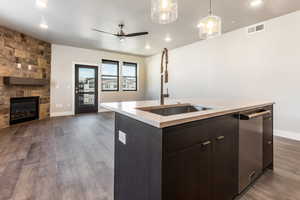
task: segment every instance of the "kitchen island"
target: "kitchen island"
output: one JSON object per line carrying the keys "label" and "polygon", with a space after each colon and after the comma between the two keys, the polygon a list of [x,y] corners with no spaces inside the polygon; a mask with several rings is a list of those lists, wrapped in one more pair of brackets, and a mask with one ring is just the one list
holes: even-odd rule
{"label": "kitchen island", "polygon": [[169,100],[163,105],[159,105],[159,101],[146,101],[103,103],[102,106],[115,112],[115,167],[114,200],[120,200],[231,200],[241,193],[267,169],[273,169],[273,102],[265,101],[261,102],[253,101],[221,101],[197,99],[182,99],[180,100]]}

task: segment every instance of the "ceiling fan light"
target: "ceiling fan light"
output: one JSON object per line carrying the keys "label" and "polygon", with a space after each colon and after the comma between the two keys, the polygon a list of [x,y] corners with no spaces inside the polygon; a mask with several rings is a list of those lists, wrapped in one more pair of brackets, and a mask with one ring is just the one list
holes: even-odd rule
{"label": "ceiling fan light", "polygon": [[166,24],[171,23],[177,20],[178,16],[178,5],[177,0],[152,0],[151,3],[151,17],[153,22],[161,24]]}
{"label": "ceiling fan light", "polygon": [[199,31],[199,35],[200,39],[204,39],[204,40],[213,38],[221,35],[222,31],[222,21],[220,17],[212,15],[210,15],[206,17],[202,19],[201,19],[198,25]]}
{"label": "ceiling fan light", "polygon": [[119,37],[119,41],[122,42],[126,41],[125,40],[125,37],[121,37],[123,36]]}

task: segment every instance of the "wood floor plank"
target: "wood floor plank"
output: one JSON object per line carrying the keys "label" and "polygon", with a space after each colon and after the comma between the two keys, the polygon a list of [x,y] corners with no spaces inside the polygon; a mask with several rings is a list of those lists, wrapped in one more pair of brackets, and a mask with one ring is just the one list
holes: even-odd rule
{"label": "wood floor plank", "polygon": [[82,183],[79,179],[80,178],[77,172],[75,167],[76,163],[74,159],[68,159],[70,160],[59,161],[58,164],[57,184],[60,195],[58,199],[65,200],[86,200],[85,196],[84,195],[84,189]]}
{"label": "wood floor plank", "polygon": [[96,174],[97,172],[93,170],[93,166],[96,165],[102,165],[105,163],[99,163],[89,162],[83,154],[82,156],[78,156],[76,159],[76,169],[83,187],[83,193],[86,199],[91,200],[101,200],[99,199],[108,200],[112,200],[111,197],[111,191],[106,189],[105,185],[108,184],[100,181],[105,178],[104,177],[100,177]]}
{"label": "wood floor plank", "polygon": [[61,196],[60,190],[58,189],[57,182],[57,178],[54,174],[54,176],[50,176],[50,175],[48,176],[44,176],[38,177],[38,184],[36,184],[36,197],[39,197],[35,199],[38,200],[58,200],[62,199]]}
{"label": "wood floor plank", "polygon": [[13,193],[16,185],[19,179],[19,178],[23,163],[23,160],[17,160],[19,161],[8,162],[3,172],[0,177],[0,200],[4,200],[9,199],[13,197]]}
{"label": "wood floor plank", "polygon": [[[114,114],[109,113],[90,114],[53,118],[49,120],[36,121],[14,126],[0,130],[0,200],[113,200],[114,130]],[[275,137],[274,144],[274,156],[275,167],[274,171],[269,171],[260,178],[241,198],[243,200],[300,200],[300,142],[283,138]]]}
{"label": "wood floor plank", "polygon": [[22,200],[35,199],[36,195],[36,190],[38,175],[38,164],[32,164],[28,165],[28,164],[23,166],[20,174],[18,180],[17,184],[14,191],[13,199],[16,200]]}
{"label": "wood floor plank", "polygon": [[37,143],[32,143],[29,149],[27,156],[24,161],[25,166],[26,165],[30,164],[39,163],[41,154],[41,142],[35,142]]}

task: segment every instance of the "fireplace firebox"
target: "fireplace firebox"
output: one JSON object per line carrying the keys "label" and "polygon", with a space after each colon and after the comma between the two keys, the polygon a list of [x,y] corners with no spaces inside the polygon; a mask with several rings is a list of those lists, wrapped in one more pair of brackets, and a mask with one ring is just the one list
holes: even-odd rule
{"label": "fireplace firebox", "polygon": [[23,122],[28,121],[39,119],[39,97],[17,97],[15,98],[11,98],[10,101],[10,125],[15,124]]}

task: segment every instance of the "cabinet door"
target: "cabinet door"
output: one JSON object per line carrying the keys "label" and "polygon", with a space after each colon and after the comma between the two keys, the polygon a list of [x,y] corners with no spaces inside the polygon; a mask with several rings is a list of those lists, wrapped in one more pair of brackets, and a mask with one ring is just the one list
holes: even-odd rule
{"label": "cabinet door", "polygon": [[218,127],[214,135],[213,150],[214,153],[213,158],[213,200],[230,200],[237,195],[238,183],[238,147],[237,143],[238,131],[238,119],[231,117],[224,117],[222,121],[218,121],[217,126]]}
{"label": "cabinet door", "polygon": [[212,145],[211,141],[206,141],[202,143],[195,145],[190,148],[171,154],[167,155],[166,161],[165,172],[165,180],[163,184],[164,190],[164,200],[211,200],[212,189],[211,184],[212,186],[212,171],[211,167],[212,159]]}
{"label": "cabinet door", "polygon": [[273,168],[273,129],[273,115],[269,115],[271,116],[265,116],[264,118],[263,127],[263,167],[264,169],[268,167],[271,168]]}

